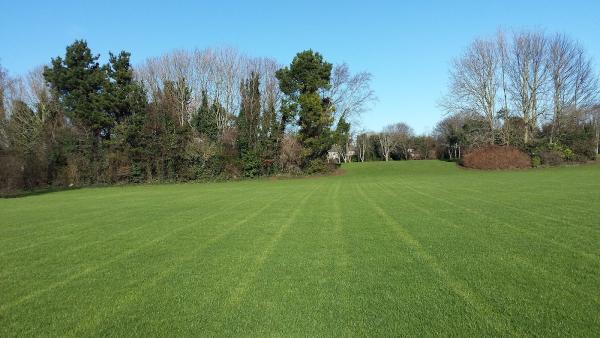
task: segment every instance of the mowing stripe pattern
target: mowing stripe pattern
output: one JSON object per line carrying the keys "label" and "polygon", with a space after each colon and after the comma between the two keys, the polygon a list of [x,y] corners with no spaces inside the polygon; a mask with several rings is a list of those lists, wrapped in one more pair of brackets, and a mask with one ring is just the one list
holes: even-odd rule
{"label": "mowing stripe pattern", "polygon": [[344,175],[303,179],[265,180],[203,184],[153,185],[81,189],[0,201],[0,336],[130,336],[599,336],[600,328],[600,165],[513,171],[464,171],[449,163],[433,161],[406,161],[389,163],[347,164]]}

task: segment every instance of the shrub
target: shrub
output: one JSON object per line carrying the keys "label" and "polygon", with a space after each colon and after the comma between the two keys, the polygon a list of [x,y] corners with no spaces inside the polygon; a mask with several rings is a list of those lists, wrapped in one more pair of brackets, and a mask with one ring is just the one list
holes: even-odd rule
{"label": "shrub", "polygon": [[310,161],[308,165],[305,170],[307,174],[330,173],[336,170],[338,166],[334,163],[329,163],[323,159],[315,159],[311,161]]}
{"label": "shrub", "polygon": [[532,162],[528,155],[514,147],[506,146],[489,145],[485,147],[474,150],[464,156],[463,165],[466,167],[478,169],[506,169],[531,168]]}
{"label": "shrub", "polygon": [[574,152],[570,149],[565,147],[563,150],[563,159],[566,161],[573,161],[575,160],[575,156]]}
{"label": "shrub", "polygon": [[537,147],[533,152],[538,155],[541,159],[542,164],[551,166],[555,165],[559,165],[565,161],[573,161],[577,160],[577,154],[570,148],[560,144],[556,143],[552,143],[550,144],[545,144]]}
{"label": "shrub", "polygon": [[301,158],[302,152],[302,148],[300,144],[295,137],[287,135],[282,139],[281,151],[279,160],[280,164],[280,168],[285,172],[295,174],[300,173]]}
{"label": "shrub", "polygon": [[24,181],[23,172],[24,164],[21,158],[17,154],[5,152],[5,153],[0,151],[0,195],[24,189]]}
{"label": "shrub", "polygon": [[554,150],[543,150],[538,152],[538,154],[541,159],[541,163],[545,165],[551,165],[549,166],[558,165],[564,162],[563,161],[562,153],[558,151]]}
{"label": "shrub", "polygon": [[253,151],[247,151],[242,154],[242,164],[244,176],[248,178],[252,178],[256,177],[260,175],[261,163],[260,159],[257,153]]}
{"label": "shrub", "polygon": [[142,183],[144,180],[144,174],[142,166],[138,163],[133,163],[133,164],[130,169],[130,174],[129,176],[130,182],[135,183]]}
{"label": "shrub", "polygon": [[541,166],[541,159],[539,155],[533,155],[531,158],[531,163],[533,168]]}

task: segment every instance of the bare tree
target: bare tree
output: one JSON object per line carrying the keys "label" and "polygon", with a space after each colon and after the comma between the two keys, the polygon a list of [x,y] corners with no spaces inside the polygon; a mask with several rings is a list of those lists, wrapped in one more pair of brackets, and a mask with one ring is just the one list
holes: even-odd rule
{"label": "bare tree", "polygon": [[212,102],[216,102],[216,115],[218,126],[222,133],[227,129],[231,129],[233,117],[239,110],[241,99],[239,89],[240,82],[249,76],[252,71],[259,74],[261,85],[260,89],[263,108],[269,100],[278,104],[280,95],[275,73],[279,67],[275,60],[267,58],[251,58],[232,48],[198,49],[191,51],[179,50],[157,57],[148,59],[135,69],[136,77],[144,83],[150,93],[157,93],[164,85],[165,81],[177,82],[183,79],[190,85],[192,97],[189,105],[187,105],[186,97],[182,96],[179,101],[181,113],[180,122],[189,122],[197,109],[202,99],[202,92],[206,92]]}
{"label": "bare tree", "polygon": [[8,86],[8,74],[0,64],[0,149],[8,147],[8,143],[6,129],[6,107],[5,103],[7,86]]}
{"label": "bare tree", "polygon": [[402,156],[406,159],[410,159],[410,155],[409,150],[412,137],[414,137],[414,132],[412,128],[407,124],[402,122],[393,125],[393,136],[396,140],[397,148],[402,152]]}
{"label": "bare tree", "polygon": [[325,96],[330,97],[332,101],[332,106],[335,110],[333,112],[334,121],[338,121],[342,118],[352,122],[360,116],[360,114],[367,110],[372,103],[377,100],[375,94],[370,85],[373,76],[367,72],[361,72],[353,75],[350,71],[348,65],[344,64],[337,65],[333,68],[331,78],[331,86]]}
{"label": "bare tree", "polygon": [[594,72],[591,59],[586,56],[583,47],[579,46],[577,49],[574,66],[575,66],[575,70],[574,83],[572,93],[572,97],[570,106],[578,118],[580,118],[596,104],[598,99],[598,78]]}
{"label": "bare tree", "polygon": [[509,74],[511,82],[510,87],[511,96],[515,105],[516,109],[520,114],[525,124],[525,130],[524,139],[525,143],[529,143],[533,130],[537,125],[540,117],[544,115],[545,111],[543,104],[546,92],[548,73],[546,64],[547,56],[547,40],[541,32],[522,32],[514,35],[510,58]]}
{"label": "bare tree", "polygon": [[350,124],[349,137],[345,140],[345,144],[340,145],[338,153],[344,162],[348,162],[352,159],[348,156],[352,149],[352,142],[356,133],[353,128],[359,123],[360,114],[369,109],[372,103],[376,102],[376,97],[374,92],[370,86],[372,75],[367,72],[362,72],[352,75],[347,64],[343,63],[334,67],[331,76],[331,86],[323,96],[331,98],[331,112],[336,125],[343,119]]}
{"label": "bare tree", "polygon": [[596,105],[591,109],[590,110],[591,120],[594,130],[595,140],[595,149],[596,157],[598,157],[600,149],[600,104],[597,105]]}
{"label": "bare tree", "polygon": [[575,87],[576,57],[578,47],[568,38],[564,35],[558,34],[551,40],[549,50],[548,65],[550,76],[552,83],[552,93],[553,111],[551,132],[549,140],[553,142],[559,130],[563,116],[563,111],[565,107],[569,105],[570,98],[568,92]]}
{"label": "bare tree", "polygon": [[379,145],[381,148],[381,152],[386,162],[390,160],[390,155],[396,147],[396,141],[392,133],[392,126],[387,126],[376,136],[379,140]]}
{"label": "bare tree", "polygon": [[340,152],[341,159],[345,162],[343,163],[348,163],[352,160],[351,156],[354,148],[355,148],[353,144],[354,140],[355,140],[356,134],[353,130],[350,130],[347,139],[346,139],[344,144],[340,146]]}
{"label": "bare tree", "polygon": [[285,135],[282,140],[280,157],[279,160],[281,169],[285,172],[292,173],[296,173],[300,172],[302,155],[302,147],[294,135]]}
{"label": "bare tree", "polygon": [[10,117],[6,124],[6,135],[9,139],[11,146],[15,146],[23,150],[27,153],[32,152],[34,147],[37,146],[42,139],[43,128],[44,124],[49,117],[49,109],[50,95],[48,87],[42,75],[43,67],[40,66],[26,74],[12,79],[6,88],[6,98],[8,110]]}
{"label": "bare tree", "polygon": [[495,128],[495,108],[498,85],[497,71],[499,60],[495,42],[493,41],[477,39],[468,48],[466,52],[461,58],[454,60],[450,74],[450,79],[451,83],[450,92],[441,105],[450,113],[463,112],[465,111],[479,114],[486,119],[489,127],[489,141],[493,142],[494,139],[493,132]]}
{"label": "bare tree", "polygon": [[509,63],[508,47],[506,37],[503,31],[499,30],[497,33],[496,43],[497,47],[496,51],[499,62],[499,77],[501,93],[501,103],[502,107],[499,118],[502,118],[502,125],[501,134],[504,144],[510,145],[511,125],[510,126],[511,116],[508,99],[508,85],[507,74]]}
{"label": "bare tree", "polygon": [[405,123],[400,123],[392,124],[385,127],[383,129],[378,135],[379,140],[382,153],[384,155],[385,161],[389,161],[391,153],[399,148],[403,153],[404,157],[408,159],[408,146],[410,139],[414,134],[412,128]]}
{"label": "bare tree", "polygon": [[8,76],[6,71],[4,69],[0,63],[0,122],[4,121],[6,117],[5,108],[5,93],[7,85],[8,80]]}
{"label": "bare tree", "polygon": [[370,145],[369,135],[365,132],[360,132],[356,138],[357,149],[358,153],[358,157],[361,162],[365,162],[366,152],[367,150]]}

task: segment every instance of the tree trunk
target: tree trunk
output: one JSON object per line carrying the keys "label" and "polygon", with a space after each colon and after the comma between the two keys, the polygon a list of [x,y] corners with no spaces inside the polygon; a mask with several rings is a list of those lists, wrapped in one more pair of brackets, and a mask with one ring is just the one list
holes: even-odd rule
{"label": "tree trunk", "polygon": [[596,159],[598,156],[598,152],[600,149],[600,126],[596,125]]}

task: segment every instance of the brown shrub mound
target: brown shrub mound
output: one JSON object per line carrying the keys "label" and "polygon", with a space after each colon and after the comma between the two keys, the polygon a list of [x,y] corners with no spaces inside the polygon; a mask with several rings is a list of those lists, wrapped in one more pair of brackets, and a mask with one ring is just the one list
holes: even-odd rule
{"label": "brown shrub mound", "polygon": [[508,169],[531,168],[531,158],[525,153],[516,148],[508,146],[502,146],[493,145],[477,149],[470,152],[464,156],[463,164],[465,167],[479,169]]}

